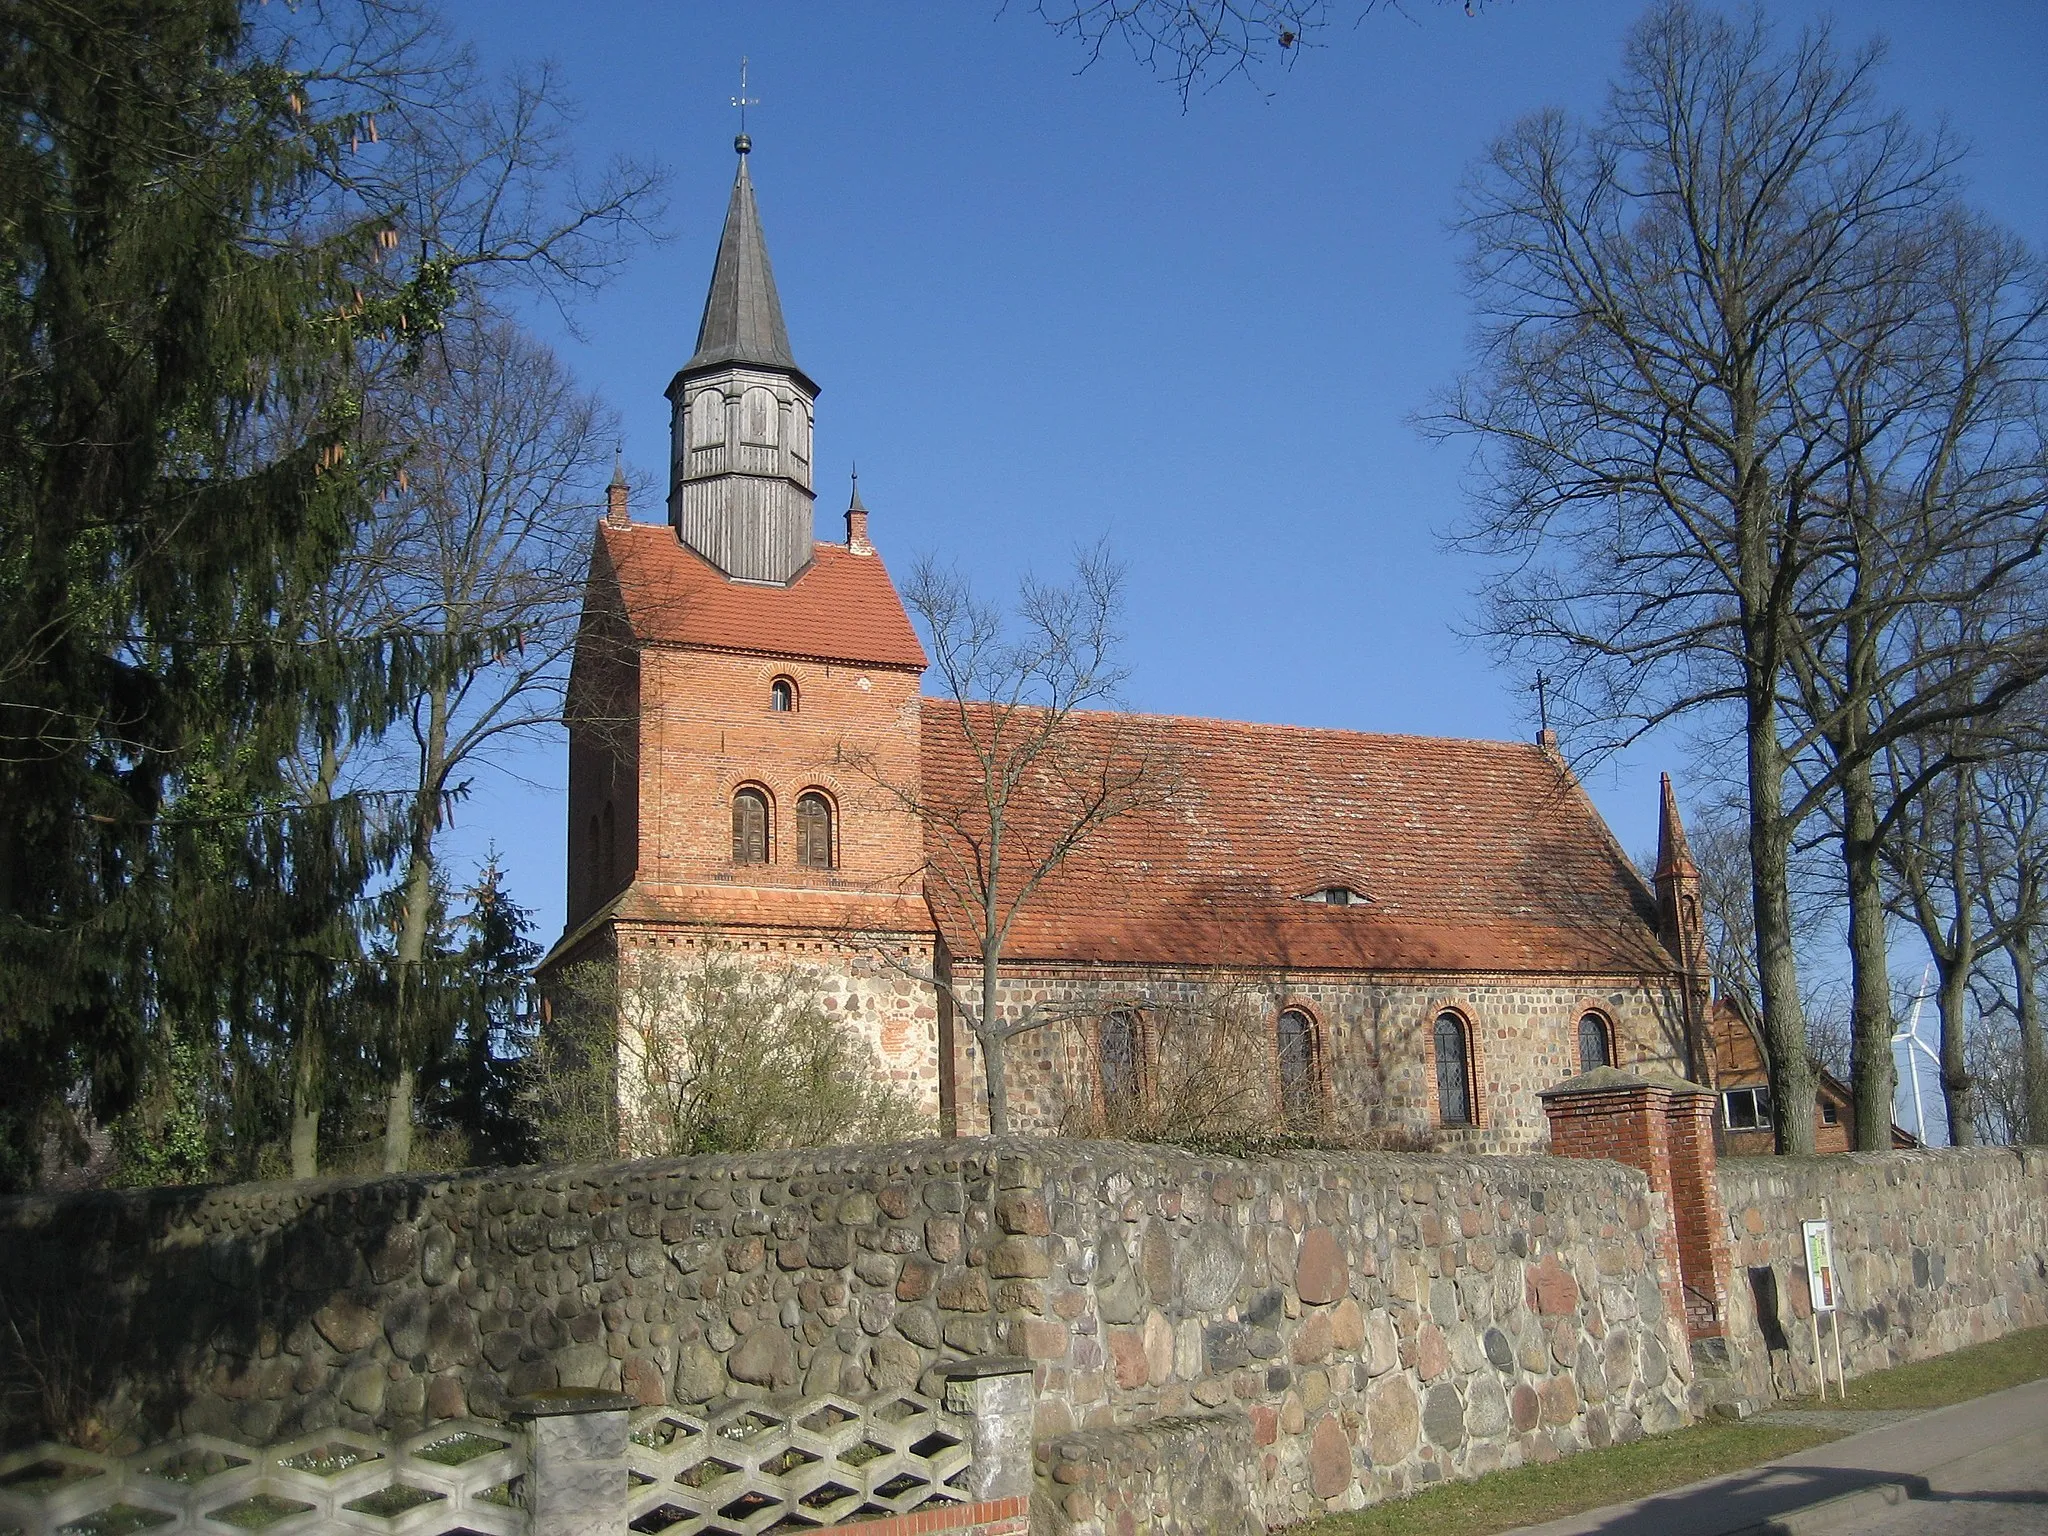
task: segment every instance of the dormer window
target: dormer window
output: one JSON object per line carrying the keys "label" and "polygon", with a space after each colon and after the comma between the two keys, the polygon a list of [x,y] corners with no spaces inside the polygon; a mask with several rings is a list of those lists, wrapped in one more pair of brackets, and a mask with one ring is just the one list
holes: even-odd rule
{"label": "dormer window", "polygon": [[772,681],[770,689],[770,711],[781,713],[794,713],[797,707],[797,692],[793,680],[787,677],[777,677]]}
{"label": "dormer window", "polygon": [[1308,893],[1302,899],[1311,902],[1335,906],[1363,905],[1369,900],[1363,893],[1350,886],[1341,884],[1322,887]]}

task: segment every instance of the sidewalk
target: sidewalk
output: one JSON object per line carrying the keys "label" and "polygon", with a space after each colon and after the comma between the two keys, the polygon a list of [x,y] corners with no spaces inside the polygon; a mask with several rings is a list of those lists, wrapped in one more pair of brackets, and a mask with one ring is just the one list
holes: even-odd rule
{"label": "sidewalk", "polygon": [[[2048,1437],[2048,1378],[1959,1404],[1915,1415],[1760,1466],[1652,1496],[1520,1529],[1514,1536],[1730,1536],[1769,1528],[1768,1523],[1816,1504],[1895,1482],[1924,1488],[1931,1473],[1938,1488],[1950,1483],[1940,1470],[1971,1457],[1971,1468],[1987,1464],[1978,1454],[2023,1438]],[[1865,1500],[1784,1522],[1780,1530],[1866,1530],[1885,1523],[1886,1505],[1873,1493]],[[2043,1472],[2041,1493],[2048,1497],[2048,1472]]]}

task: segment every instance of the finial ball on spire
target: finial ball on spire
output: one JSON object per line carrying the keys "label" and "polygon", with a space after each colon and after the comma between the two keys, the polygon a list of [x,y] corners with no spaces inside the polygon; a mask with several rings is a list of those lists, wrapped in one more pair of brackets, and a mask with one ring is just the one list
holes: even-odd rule
{"label": "finial ball on spire", "polygon": [[746,133],[740,133],[734,140],[735,151],[740,155],[747,155],[751,149],[751,139]]}

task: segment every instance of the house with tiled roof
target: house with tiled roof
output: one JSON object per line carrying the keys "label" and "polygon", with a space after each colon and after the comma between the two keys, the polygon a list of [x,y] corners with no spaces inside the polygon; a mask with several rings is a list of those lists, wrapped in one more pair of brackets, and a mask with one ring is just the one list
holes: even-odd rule
{"label": "house with tiled roof", "polygon": [[[1223,987],[1252,1005],[1269,1070],[1250,1074],[1279,1125],[1303,1108],[1458,1148],[1536,1151],[1547,1138],[1539,1092],[1594,1065],[1700,1074],[1707,1000],[1696,873],[1666,783],[1659,870],[1642,880],[1546,734],[1533,744],[1452,740],[1108,712],[1074,718],[1076,750],[1118,742],[1174,766],[1168,787],[1082,844],[1023,904],[1000,967],[1006,1009],[1054,1000],[1057,1022],[1016,1039],[1007,1055],[1013,1128],[1043,1132],[1083,1128],[1110,1096],[1141,1093],[1161,1065],[1148,1018]],[[695,351],[669,386],[673,446],[666,521],[634,522],[622,482],[595,536],[571,692],[568,928],[545,965],[682,966],[711,948],[811,972],[831,1013],[946,1132],[984,1130],[983,1063],[950,998],[976,981],[977,928],[942,869],[949,807],[972,806],[980,789],[960,705],[922,693],[927,660],[854,491],[840,541],[816,538],[811,434],[818,387],[794,362],[741,141],[741,156]]]}

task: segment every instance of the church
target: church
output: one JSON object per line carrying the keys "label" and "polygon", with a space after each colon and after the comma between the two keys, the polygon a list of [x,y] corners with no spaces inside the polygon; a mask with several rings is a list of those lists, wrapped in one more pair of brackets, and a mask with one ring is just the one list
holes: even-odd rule
{"label": "church", "polygon": [[[1023,903],[997,969],[1004,1017],[1047,1006],[1055,1021],[1012,1040],[1004,1056],[1011,1129],[1041,1134],[1084,1132],[1122,1102],[1143,1103],[1173,1066],[1159,1019],[1200,1015],[1199,998],[1228,995],[1248,1058],[1244,1091],[1268,1102],[1275,1127],[1310,1117],[1347,1133],[1451,1151],[1532,1152],[1548,1145],[1539,1092],[1594,1065],[1711,1078],[1698,880],[1667,779],[1654,881],[1642,880],[1545,732],[1527,744],[1441,739],[1161,716],[1078,716],[1078,730],[1138,741],[1176,766],[1166,791],[1105,824]],[[668,385],[672,439],[666,520],[636,521],[617,478],[593,544],[571,689],[567,927],[542,972],[590,960],[627,970],[690,964],[711,950],[810,972],[828,1009],[943,1134],[982,1134],[988,1127],[984,1063],[954,999],[979,995],[977,925],[931,874],[946,857],[946,808],[972,805],[979,790],[957,705],[922,692],[928,662],[857,492],[830,540],[815,528],[812,437],[818,386],[795,361],[768,259],[744,139],[695,349]]]}

